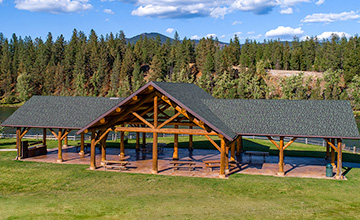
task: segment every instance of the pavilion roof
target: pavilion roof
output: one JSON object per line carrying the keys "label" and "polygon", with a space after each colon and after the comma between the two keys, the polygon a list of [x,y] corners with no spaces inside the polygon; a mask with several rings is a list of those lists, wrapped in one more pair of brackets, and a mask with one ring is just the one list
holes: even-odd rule
{"label": "pavilion roof", "polygon": [[219,99],[203,99],[202,102],[230,128],[238,135],[252,135],[275,136],[308,137],[319,137],[356,139],[360,138],[359,132],[355,121],[351,106],[349,101],[335,100],[247,100],[237,99],[233,100]]}
{"label": "pavilion roof", "polygon": [[85,126],[98,116],[123,100],[124,98],[87,97],[55,96],[34,96],[18,109],[8,118],[2,123],[2,126],[17,127],[27,127],[50,128],[80,129]]}

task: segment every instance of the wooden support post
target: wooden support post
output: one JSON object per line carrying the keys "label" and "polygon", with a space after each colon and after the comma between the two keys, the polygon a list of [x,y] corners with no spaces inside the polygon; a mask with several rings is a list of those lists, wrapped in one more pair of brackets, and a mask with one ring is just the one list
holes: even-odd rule
{"label": "wooden support post", "polygon": [[226,146],[225,139],[223,138],[221,138],[221,152],[220,165],[220,169],[219,176],[220,178],[224,178],[226,177],[225,170],[225,165],[226,155],[225,150],[226,152]]}
{"label": "wooden support post", "polygon": [[101,165],[104,165],[104,161],[106,160],[106,141],[108,134],[100,141],[101,147]]}
{"label": "wooden support post", "polygon": [[[193,151],[193,135],[189,135],[189,151]],[[189,129],[192,129],[194,127],[190,126],[189,125]]]}
{"label": "wooden support post", "polygon": [[226,146],[225,161],[225,173],[228,173],[229,171],[229,147],[227,144]]}
{"label": "wooden support post", "polygon": [[21,128],[17,128],[16,131],[16,140],[17,156],[16,158],[17,160],[21,158]]}
{"label": "wooden support post", "polygon": [[142,146],[145,147],[146,145],[146,133],[144,133],[146,132],[142,133]]}
{"label": "wooden support post", "polygon": [[95,133],[93,130],[91,133],[91,143],[90,160],[90,170],[95,170],[96,168],[96,156],[95,141],[96,141],[95,138]]}
{"label": "wooden support post", "polygon": [[46,128],[43,128],[43,138],[42,143],[45,147],[46,145],[46,139],[47,137],[46,132]]}
{"label": "wooden support post", "polygon": [[67,147],[68,147],[68,135],[66,135],[64,139],[64,146]]}
{"label": "wooden support post", "polygon": [[[153,148],[152,152],[153,160],[152,173],[154,174],[158,173],[158,134],[159,133],[155,132],[153,134]],[[158,98],[156,95],[154,98],[154,128],[157,128],[158,126]]]}
{"label": "wooden support post", "polygon": [[125,135],[124,131],[121,131],[120,134],[120,156],[119,154],[120,158],[124,158],[125,156],[125,150],[124,141]]}
{"label": "wooden support post", "polygon": [[328,143],[326,141],[326,154],[325,158],[327,161],[330,157],[330,147]]}
{"label": "wooden support post", "polygon": [[337,153],[338,151],[337,158],[337,171],[336,178],[339,179],[343,179],[342,172],[342,141],[339,137],[337,140]]}
{"label": "wooden support post", "polygon": [[278,175],[280,176],[284,176],[284,137],[280,137],[279,152],[279,170]]}
{"label": "wooden support post", "polygon": [[235,141],[231,143],[230,147],[231,151],[230,162],[233,162],[231,163],[235,162],[235,144],[236,142]]}
{"label": "wooden support post", "polygon": [[57,162],[63,162],[62,153],[62,138],[61,140],[62,134],[62,129],[59,129],[58,134],[58,157]]}
{"label": "wooden support post", "polygon": [[[178,156],[178,134],[174,134],[174,149],[173,156],[173,160],[177,160],[179,159]],[[176,128],[174,129],[178,129],[178,126],[177,125],[173,126]]]}
{"label": "wooden support post", "polygon": [[243,151],[243,147],[242,136],[241,136],[237,139],[236,143],[237,141],[236,146],[237,144],[236,155],[239,156],[240,156]]}
{"label": "wooden support post", "polygon": [[140,150],[140,132],[136,132],[136,152],[139,152]]}
{"label": "wooden support post", "polygon": [[[332,147],[331,149],[331,164],[333,167],[334,169],[336,167],[335,162],[335,151]],[[335,139],[331,139],[331,143],[335,146]]]}
{"label": "wooden support post", "polygon": [[79,154],[82,156],[84,156],[85,153],[84,148],[84,139],[85,139],[84,135],[85,135],[83,131],[81,134],[80,150]]}

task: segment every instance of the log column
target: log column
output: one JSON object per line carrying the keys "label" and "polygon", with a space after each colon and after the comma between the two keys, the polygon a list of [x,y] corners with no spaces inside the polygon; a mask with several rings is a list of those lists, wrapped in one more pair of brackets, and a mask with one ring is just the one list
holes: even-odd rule
{"label": "log column", "polygon": [[68,147],[68,135],[66,135],[64,139],[64,146],[67,147]]}
{"label": "log column", "polygon": [[17,156],[16,158],[17,160],[21,158],[21,128],[17,128],[16,131],[16,140]]}
{"label": "log column", "polygon": [[100,141],[101,147],[101,165],[104,165],[104,161],[106,160],[106,142],[108,135],[108,134]]}
{"label": "log column", "polygon": [[226,152],[226,145],[225,140],[222,136],[221,141],[221,153],[220,158],[221,156],[220,161],[220,168],[219,177],[221,178],[225,178],[226,176],[225,172],[225,168]]}
{"label": "log column", "polygon": [[[153,132],[153,143],[152,158],[153,162],[152,171],[150,171],[154,174],[158,173],[158,134],[157,132]],[[156,95],[154,98],[154,125],[153,125],[155,129],[158,127],[158,98]]]}
{"label": "log column", "polygon": [[[193,135],[190,134],[189,137],[189,151],[193,151]],[[190,126],[189,125],[189,129],[192,129],[194,127]]]}
{"label": "log column", "polygon": [[46,128],[44,128],[43,131],[43,138],[42,143],[45,147],[46,145],[46,139],[47,135],[46,132]]}
{"label": "log column", "polygon": [[146,132],[142,133],[142,147],[144,148],[146,145],[146,133],[144,133]]}
{"label": "log column", "polygon": [[[335,162],[335,151],[332,147],[331,149],[331,164],[333,167],[334,169],[336,167]],[[331,139],[331,143],[335,146],[335,139]]]}
{"label": "log column", "polygon": [[84,149],[84,144],[85,146],[84,142],[85,136],[84,138],[84,133],[85,132],[81,133],[81,139],[80,146],[80,150],[79,154],[82,156],[84,156],[85,152]]}
{"label": "log column", "polygon": [[120,158],[124,158],[125,156],[125,150],[124,141],[125,135],[124,131],[121,131],[120,134],[120,156],[119,154]]}
{"label": "log column", "polygon": [[284,176],[284,137],[280,137],[279,152],[279,170],[278,175],[280,176]]}
{"label": "log column", "polygon": [[225,150],[226,148],[225,159],[225,173],[228,173],[229,171],[229,147],[227,144],[226,146]]}
{"label": "log column", "polygon": [[[173,156],[173,160],[176,160],[180,159],[178,157],[178,134],[174,134],[174,149]],[[178,126],[176,125],[173,127],[176,129],[178,129]]]}
{"label": "log column", "polygon": [[338,152],[337,157],[338,155],[337,160],[337,173],[336,178],[339,179],[343,179],[342,172],[342,141],[339,137],[337,140],[337,148]]}
{"label": "log column", "polygon": [[326,143],[326,154],[325,158],[327,161],[330,157],[330,147],[327,141]]}
{"label": "log column", "polygon": [[95,138],[95,132],[93,132],[95,131],[91,132],[91,148],[90,155],[91,153],[90,162],[90,170],[95,170],[96,168],[96,156],[95,141],[96,141]]}
{"label": "log column", "polygon": [[136,132],[136,152],[140,152],[140,132]]}
{"label": "log column", "polygon": [[230,147],[231,151],[230,162],[233,163],[235,162],[235,144],[236,142],[235,141],[231,143]]}
{"label": "log column", "polygon": [[243,151],[243,147],[242,136],[239,136],[239,137],[236,142],[237,142],[236,145],[237,145],[236,154],[238,156],[240,156]]}
{"label": "log column", "polygon": [[59,129],[58,134],[58,157],[57,162],[63,162],[62,153],[62,138],[61,140],[62,134],[62,129]]}

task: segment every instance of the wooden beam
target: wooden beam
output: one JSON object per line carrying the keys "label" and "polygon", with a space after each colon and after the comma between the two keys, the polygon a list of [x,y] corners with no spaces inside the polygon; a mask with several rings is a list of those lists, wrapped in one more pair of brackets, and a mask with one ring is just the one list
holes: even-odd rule
{"label": "wooden beam", "polygon": [[108,133],[106,133],[104,137],[105,138],[102,138],[100,142],[101,144],[101,164],[104,165],[104,161],[106,160],[106,142],[108,135]]}
{"label": "wooden beam", "polygon": [[120,134],[120,158],[124,158],[125,156],[125,152],[124,139],[125,135],[124,131],[121,131]]}
{"label": "wooden beam", "polygon": [[84,148],[84,139],[85,139],[84,135],[85,135],[83,131],[81,134],[80,150],[79,154],[82,156],[84,156],[85,153]]}
{"label": "wooden beam", "polygon": [[[152,173],[154,174],[158,173],[158,134],[157,132],[153,132],[153,139],[152,160],[153,165],[152,168]],[[158,126],[158,98],[156,95],[154,98],[154,127],[157,128]],[[159,130],[161,129],[156,129]],[[155,130],[154,128],[153,130]]]}
{"label": "wooden beam", "polygon": [[221,152],[221,148],[216,144],[216,142],[207,135],[204,135],[211,143],[213,146]]}
{"label": "wooden beam", "polygon": [[140,132],[136,132],[136,152],[140,152]]}
{"label": "wooden beam", "polygon": [[[191,133],[189,136],[189,149],[188,147],[189,151],[193,151],[193,136]],[[189,126],[189,129],[192,130],[192,126]]]}
{"label": "wooden beam", "polygon": [[95,145],[96,145],[105,137],[107,137],[108,133],[113,130],[110,128],[106,130],[101,132],[102,133],[98,133],[98,136],[96,138]]}
{"label": "wooden beam", "polygon": [[337,159],[337,173],[336,178],[339,179],[343,179],[342,170],[342,141],[339,137],[337,140],[337,143],[338,152],[337,157],[338,155]]}
{"label": "wooden beam", "polygon": [[220,169],[219,176],[220,178],[224,178],[226,177],[225,170],[225,166],[226,154],[225,156],[226,146],[225,140],[223,137],[221,140],[221,151],[220,151],[221,153],[220,158],[221,156],[220,161]]}
{"label": "wooden beam", "polygon": [[95,170],[96,168],[96,152],[95,145],[96,147],[95,143],[96,139],[95,141],[95,132],[91,132],[91,142],[90,159],[90,170]]}
{"label": "wooden beam", "polygon": [[46,145],[46,136],[47,138],[46,133],[46,128],[43,128],[43,139],[42,143],[45,147]]}
{"label": "wooden beam", "polygon": [[236,153],[237,156],[240,156],[243,150],[242,136],[239,136],[236,141],[237,146]]}
{"label": "wooden beam", "polygon": [[49,130],[50,130],[54,137],[58,140],[59,140],[59,138],[57,134],[53,131],[54,130],[50,128]]}
{"label": "wooden beam", "polygon": [[[179,159],[178,154],[178,134],[174,134],[174,149],[173,156],[173,160],[177,160]],[[177,125],[173,126],[176,128],[174,129],[178,129],[178,126]]]}
{"label": "wooden beam", "polygon": [[230,162],[235,162],[235,144],[236,142],[235,141],[231,143],[230,148],[231,151]]}
{"label": "wooden beam", "polygon": [[145,124],[149,126],[150,128],[154,129],[154,125],[153,125],[138,114],[135,112],[133,112],[131,113]]}
{"label": "wooden beam", "polygon": [[154,88],[152,85],[149,85],[148,88],[151,92]]}
{"label": "wooden beam", "polygon": [[280,149],[279,145],[271,138],[273,137],[267,136],[268,139],[279,149]]}
{"label": "wooden beam", "polygon": [[[62,153],[62,139],[60,138],[58,140],[58,157],[57,162],[63,162]],[[59,128],[57,137],[60,137],[62,136],[62,129],[60,129]]]}
{"label": "wooden beam", "polygon": [[331,146],[330,144],[331,148],[331,165],[334,167],[332,168],[336,167],[335,160],[335,152],[337,152],[337,149],[332,147],[333,146],[335,146],[335,139],[333,139],[335,138],[331,139]]}
{"label": "wooden beam", "polygon": [[293,137],[292,140],[287,143],[283,148],[284,150],[292,144],[297,138],[298,137]]}
{"label": "wooden beam", "polygon": [[280,138],[279,147],[279,170],[278,174],[279,176],[283,176],[285,175],[284,170],[284,137],[281,136]]}
{"label": "wooden beam", "polygon": [[[197,125],[191,122],[176,122],[172,121],[174,122],[170,122],[166,125],[176,126],[174,125],[181,126],[197,126]],[[130,121],[125,121],[122,123],[127,124],[141,125],[145,125],[146,124],[140,121],[134,121],[136,122]],[[163,123],[163,121],[159,121],[159,123]]]}
{"label": "wooden beam", "polygon": [[61,141],[62,140],[72,131],[70,129],[66,129],[61,137]]}
{"label": "wooden beam", "polygon": [[177,117],[182,113],[180,112],[178,112],[171,117],[165,121],[157,127],[159,129],[166,125]]}
{"label": "wooden beam", "polygon": [[17,155],[16,160],[20,159],[21,157],[21,128],[16,128],[16,141]]}
{"label": "wooden beam", "polygon": [[22,139],[25,135],[30,129],[31,128],[24,128],[21,132],[20,138]]}
{"label": "wooden beam", "polygon": [[331,148],[333,148],[337,153],[337,147],[336,149],[334,142],[335,144],[335,139],[332,139],[331,142],[328,138],[324,138],[324,140],[328,143]]}
{"label": "wooden beam", "polygon": [[103,118],[101,120],[100,118],[100,123],[103,124],[105,124],[106,120],[107,119]]}
{"label": "wooden beam", "polygon": [[179,129],[167,128],[157,129],[138,127],[116,127],[115,130],[116,131],[138,132],[152,133],[154,133],[153,132],[169,134],[186,134],[191,135],[189,134],[196,135],[218,135],[217,133],[213,132],[208,132],[204,130],[198,129]]}
{"label": "wooden beam", "polygon": [[134,96],[133,95],[132,100],[136,101],[140,98],[138,96]]}
{"label": "wooden beam", "polygon": [[120,113],[122,109],[119,107],[118,107],[114,110],[118,113]]}

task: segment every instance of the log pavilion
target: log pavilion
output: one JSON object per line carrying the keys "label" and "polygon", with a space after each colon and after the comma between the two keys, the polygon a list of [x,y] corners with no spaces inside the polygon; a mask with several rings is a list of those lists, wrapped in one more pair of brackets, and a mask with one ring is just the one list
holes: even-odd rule
{"label": "log pavilion", "polygon": [[[46,145],[46,129],[50,130],[59,141],[58,162],[62,161],[61,151],[62,145],[61,141],[65,139],[70,130],[76,130],[82,137],[82,149],[79,153],[83,153],[83,139],[84,133],[91,133],[90,169],[96,169],[96,156],[95,145],[100,144],[102,161],[106,161],[106,147],[105,140],[110,131],[121,132],[120,157],[125,157],[124,142],[124,132],[136,132],[136,150],[140,149],[140,133],[143,133],[143,144],[145,133],[153,133],[152,154],[152,173],[158,173],[158,133],[174,134],[173,160],[178,160],[178,134],[189,134],[189,148],[192,149],[192,135],[204,135],[220,153],[220,166],[219,177],[226,177],[229,161],[235,161],[237,156],[242,152],[242,136],[266,136],[279,150],[279,168],[278,175],[284,175],[284,150],[292,144],[298,137],[322,138],[326,141],[327,157],[331,158],[331,162],[335,167],[335,160],[337,152],[337,171],[336,178],[342,179],[342,139],[360,139],[359,133],[354,119],[351,106],[349,101],[324,100],[232,100],[216,99],[194,84],[155,82],[150,82],[126,98],[68,97],[52,97],[34,96],[5,121],[1,126],[17,127],[17,144],[19,157],[21,139],[31,127],[44,128],[44,145]],[[220,146],[211,138],[216,135],[221,139]],[[285,136],[292,138],[288,143],[284,143]],[[273,137],[279,137],[279,143],[274,141]],[[57,129],[57,134],[53,129]]]}

